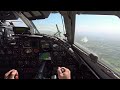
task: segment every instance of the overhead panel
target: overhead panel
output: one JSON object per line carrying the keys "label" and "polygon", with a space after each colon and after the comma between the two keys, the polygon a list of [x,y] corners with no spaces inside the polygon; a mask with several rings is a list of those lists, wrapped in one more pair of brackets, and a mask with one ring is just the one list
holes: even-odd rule
{"label": "overhead panel", "polygon": [[22,15],[23,14],[30,20],[43,19],[48,18],[49,14],[50,16],[50,11],[22,11]]}
{"label": "overhead panel", "polygon": [[30,11],[32,12],[34,16],[41,16],[42,14],[38,11]]}
{"label": "overhead panel", "polygon": [[23,14],[28,18],[32,18],[33,16],[28,12],[24,12]]}
{"label": "overhead panel", "polygon": [[11,11],[0,11],[0,20],[15,20],[19,18]]}

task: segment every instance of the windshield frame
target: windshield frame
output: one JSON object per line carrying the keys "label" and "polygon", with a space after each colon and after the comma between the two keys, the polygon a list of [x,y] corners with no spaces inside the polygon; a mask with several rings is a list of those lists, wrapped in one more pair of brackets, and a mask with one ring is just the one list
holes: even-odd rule
{"label": "windshield frame", "polygon": [[[105,65],[107,64],[102,61],[101,60],[101,59],[98,54],[92,51],[88,48],[84,46],[83,46],[80,44],[77,45],[75,41],[74,40],[74,44],[73,45],[77,46],[79,48],[83,51],[85,52],[83,53],[89,56],[90,52],[91,53],[95,56],[97,56],[98,60],[97,58],[97,63],[98,63],[106,67],[108,67],[106,68],[112,72],[114,72],[115,75],[116,73],[117,77],[120,77],[120,73],[118,71],[111,69],[112,68],[108,66],[110,65]],[[115,15],[116,16],[118,17],[119,16]],[[76,23],[76,18],[75,21]],[[75,35],[74,38],[75,40]],[[80,15],[79,13],[78,15]],[[90,15],[89,13],[88,15]],[[95,15],[94,13],[93,15]],[[77,14],[76,13],[76,15],[77,15]],[[84,15],[84,14],[83,13],[83,15]],[[110,15],[111,15],[111,14],[110,13]],[[75,30],[76,30],[76,29],[75,28]],[[80,46],[79,47],[79,45],[80,45]],[[120,19],[120,18],[119,18],[119,19]]]}
{"label": "windshield frame", "polygon": [[[64,18],[61,14],[62,13],[56,12],[51,12],[48,18],[42,19],[30,20],[32,24],[33,24],[36,29],[34,29],[37,30],[37,33],[35,33],[35,30],[34,32],[34,34],[43,34],[43,35],[46,34],[44,35],[48,35],[52,36],[57,37],[61,39],[66,39],[65,35],[66,31],[65,27]],[[42,30],[39,30],[36,23],[35,22],[37,21],[39,23],[46,20],[49,19],[50,15],[54,15],[56,14],[57,18],[58,17],[60,18],[57,20],[61,20],[57,22],[60,22],[58,24],[54,23],[51,24],[54,24],[55,28],[53,29],[57,29],[55,31],[48,28],[51,32],[52,30],[52,34],[51,35],[48,33],[46,33],[42,32],[44,33],[40,32]],[[50,16],[52,17],[54,16]],[[46,29],[45,31],[47,31]],[[58,15],[59,16],[57,16],[57,15]],[[50,22],[50,21],[49,20],[49,22]],[[60,23],[62,24],[59,24]],[[40,25],[41,24],[39,24],[39,25]],[[46,26],[47,26],[47,25],[46,24]],[[44,31],[44,30],[43,29],[43,31]]]}

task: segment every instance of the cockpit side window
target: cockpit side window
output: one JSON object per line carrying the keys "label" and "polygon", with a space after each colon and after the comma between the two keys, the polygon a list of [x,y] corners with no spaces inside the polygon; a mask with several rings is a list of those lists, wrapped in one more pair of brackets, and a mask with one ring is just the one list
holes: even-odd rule
{"label": "cockpit side window", "polygon": [[11,24],[15,26],[16,27],[29,27],[19,18],[16,20],[7,20],[6,23],[7,25],[11,25]]}
{"label": "cockpit side window", "polygon": [[110,68],[116,72],[120,75],[120,20],[117,16],[111,15],[96,15],[80,14],[81,15],[76,15],[76,20],[75,33],[75,37],[74,44],[79,45],[80,48],[84,47],[84,50],[87,49],[92,52],[96,53],[99,57],[100,58],[99,60]]}

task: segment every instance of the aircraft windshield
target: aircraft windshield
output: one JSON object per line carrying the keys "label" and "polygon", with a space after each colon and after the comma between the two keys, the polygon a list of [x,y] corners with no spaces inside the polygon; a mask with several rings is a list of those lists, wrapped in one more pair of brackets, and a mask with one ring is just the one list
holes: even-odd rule
{"label": "aircraft windshield", "polygon": [[19,18],[16,20],[6,20],[6,24],[9,25],[10,25],[11,22],[15,27],[29,27]]}
{"label": "aircraft windshield", "polygon": [[95,15],[79,14],[81,15],[76,15],[76,19],[75,34],[75,42],[73,42],[77,45],[81,45],[93,52],[97,54],[99,57],[101,62],[105,64],[110,68],[115,71],[120,75],[120,20],[117,16],[111,15]]}
{"label": "aircraft windshield", "polygon": [[[65,29],[63,19],[64,18],[60,15],[62,14],[56,13],[51,13],[48,18],[45,19],[41,19],[33,20],[32,21],[36,27],[38,31],[42,34],[45,34],[55,36],[61,38],[65,38],[63,34],[65,33]],[[36,31],[35,33],[37,33]]]}

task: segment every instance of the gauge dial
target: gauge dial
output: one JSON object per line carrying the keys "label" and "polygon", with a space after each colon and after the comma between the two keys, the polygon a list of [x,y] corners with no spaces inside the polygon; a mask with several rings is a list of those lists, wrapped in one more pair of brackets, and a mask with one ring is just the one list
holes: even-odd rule
{"label": "gauge dial", "polygon": [[39,51],[39,49],[34,49],[34,53],[38,53]]}
{"label": "gauge dial", "polygon": [[59,50],[59,46],[57,44],[53,44],[53,50]]}
{"label": "gauge dial", "polygon": [[32,53],[32,49],[28,48],[26,50],[25,48],[25,53],[30,54],[28,53]]}
{"label": "gauge dial", "polygon": [[53,52],[54,57],[55,56],[58,56],[60,54],[57,52]]}
{"label": "gauge dial", "polygon": [[7,51],[8,54],[12,54],[12,51],[10,50]]}
{"label": "gauge dial", "polygon": [[25,41],[24,43],[24,47],[30,47],[30,42],[29,41]]}

